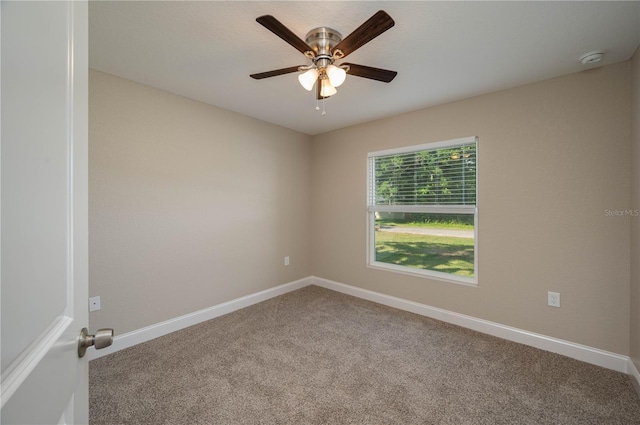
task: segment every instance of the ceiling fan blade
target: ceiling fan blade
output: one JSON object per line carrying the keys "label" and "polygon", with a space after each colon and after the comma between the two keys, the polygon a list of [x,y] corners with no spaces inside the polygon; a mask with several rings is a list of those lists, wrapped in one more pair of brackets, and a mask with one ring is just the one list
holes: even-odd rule
{"label": "ceiling fan blade", "polygon": [[250,77],[256,79],[262,79],[276,76],[299,71],[299,66],[293,66],[295,67],[291,67],[280,69],[264,72],[255,74],[251,74]]}
{"label": "ceiling fan blade", "polygon": [[347,74],[361,77],[375,80],[387,83],[391,82],[397,74],[397,72],[383,69],[350,63],[344,63],[340,65],[348,65],[349,67]]}
{"label": "ceiling fan blade", "polygon": [[315,85],[316,89],[316,99],[319,100],[328,98],[328,95],[327,97],[323,97],[321,94],[321,84],[320,80],[317,80]]}
{"label": "ceiling fan blade", "polygon": [[272,32],[276,35],[295,48],[303,54],[308,51],[313,52],[313,49],[284,25],[271,15],[265,15],[257,18],[256,21]]}
{"label": "ceiling fan blade", "polygon": [[380,10],[335,46],[332,53],[339,49],[346,56],[392,27],[394,26],[395,22],[385,11]]}

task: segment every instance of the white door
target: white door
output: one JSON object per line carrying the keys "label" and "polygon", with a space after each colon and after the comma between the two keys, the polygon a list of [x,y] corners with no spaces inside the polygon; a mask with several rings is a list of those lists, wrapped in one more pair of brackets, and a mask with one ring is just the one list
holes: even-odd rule
{"label": "white door", "polygon": [[35,424],[88,423],[88,363],[78,357],[78,335],[88,322],[87,289],[88,283],[87,162],[88,146],[88,16],[86,2],[1,2],[1,8],[1,239],[1,424]]}

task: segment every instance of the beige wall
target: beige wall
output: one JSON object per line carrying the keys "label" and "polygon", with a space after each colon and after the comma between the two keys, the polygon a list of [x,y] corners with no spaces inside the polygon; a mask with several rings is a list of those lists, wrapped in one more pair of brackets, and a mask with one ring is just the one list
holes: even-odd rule
{"label": "beige wall", "polygon": [[[624,210],[630,208],[630,113],[629,109],[630,63],[622,63],[381,120],[313,137],[312,154],[313,228],[312,271],[316,276],[622,354],[629,354],[630,216],[606,217],[604,210]],[[366,268],[366,152],[462,137],[479,136],[479,254],[478,288]],[[562,308],[547,307],[547,291],[561,292]]]}
{"label": "beige wall", "polygon": [[[90,295],[102,296],[102,311],[91,313],[91,328],[113,327],[121,334],[294,280],[313,275],[622,354],[631,354],[640,369],[640,280],[637,262],[640,230],[639,220],[626,216],[606,216],[605,210],[625,210],[640,205],[639,53],[632,62],[610,66],[406,114],[312,137],[93,70],[90,75]],[[479,284],[476,288],[366,268],[366,152],[466,136],[479,136]],[[546,307],[546,291],[561,292],[562,308]],[[291,267],[281,265],[284,255],[291,256]],[[630,138],[633,142],[633,161],[629,164]],[[632,114],[628,109],[632,90]]]}
{"label": "beige wall", "polygon": [[[121,334],[310,275],[310,137],[296,132],[99,72],[91,70],[89,103],[90,145],[89,211],[90,221],[90,296],[101,295],[102,310],[90,314],[91,328],[112,327]],[[283,267],[284,255],[291,256],[291,266]]]}
{"label": "beige wall", "polygon": [[[631,65],[631,182],[631,208],[640,210],[640,48],[635,53]],[[640,370],[640,253],[640,217],[632,217],[631,222],[631,311],[630,355],[637,369]]]}

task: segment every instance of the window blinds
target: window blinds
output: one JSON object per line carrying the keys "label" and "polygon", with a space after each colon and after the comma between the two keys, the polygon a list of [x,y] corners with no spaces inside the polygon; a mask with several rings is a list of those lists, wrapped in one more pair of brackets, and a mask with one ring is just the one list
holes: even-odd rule
{"label": "window blinds", "polygon": [[418,211],[442,210],[441,206],[448,210],[474,210],[476,203],[476,138],[466,138],[466,143],[428,148],[424,145],[415,150],[389,151],[369,154],[369,198],[368,203],[370,211],[398,210],[409,211],[413,210]]}

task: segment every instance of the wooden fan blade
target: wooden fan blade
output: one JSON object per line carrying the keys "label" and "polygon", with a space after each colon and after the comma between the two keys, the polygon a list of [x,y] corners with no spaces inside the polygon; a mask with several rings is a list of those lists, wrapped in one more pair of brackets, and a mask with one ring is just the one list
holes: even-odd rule
{"label": "wooden fan blade", "polygon": [[313,49],[306,43],[280,22],[277,19],[270,15],[265,15],[257,18],[256,21],[279,37],[302,53],[309,51],[313,52]]}
{"label": "wooden fan blade", "polygon": [[251,74],[250,77],[256,79],[262,79],[272,77],[289,73],[297,72],[299,70],[299,66],[293,66],[295,67],[291,67],[264,72],[255,74]]}
{"label": "wooden fan blade", "polygon": [[340,65],[348,65],[349,67],[347,74],[361,77],[375,80],[387,83],[391,82],[397,74],[397,72],[383,69],[350,63],[344,63]]}
{"label": "wooden fan blade", "polygon": [[339,50],[346,56],[392,27],[394,26],[395,22],[385,11],[380,10],[335,46],[332,52],[333,53],[337,50]]}

